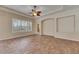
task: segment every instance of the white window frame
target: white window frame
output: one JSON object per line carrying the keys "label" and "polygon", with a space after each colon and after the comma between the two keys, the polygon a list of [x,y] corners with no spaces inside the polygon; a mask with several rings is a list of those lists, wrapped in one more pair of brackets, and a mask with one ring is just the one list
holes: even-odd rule
{"label": "white window frame", "polygon": [[[32,32],[32,21],[31,20],[21,20],[21,19],[14,18],[12,19],[12,31],[13,33],[16,33],[16,32]],[[17,23],[17,27],[15,28],[13,23],[15,22]],[[19,26],[19,29],[18,26]],[[18,23],[18,22],[20,22]],[[22,23],[23,22],[23,23]],[[18,24],[19,24],[19,25]],[[26,25],[27,24],[27,25]],[[17,30],[16,30],[17,29]],[[23,29],[23,30],[22,30]]]}

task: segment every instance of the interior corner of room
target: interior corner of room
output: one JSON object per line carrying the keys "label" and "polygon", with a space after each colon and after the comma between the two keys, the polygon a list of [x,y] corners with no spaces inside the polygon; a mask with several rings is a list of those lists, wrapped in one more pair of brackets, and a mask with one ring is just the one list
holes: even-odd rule
{"label": "interior corner of room", "polygon": [[24,53],[22,54],[29,53],[45,53],[43,54],[49,53],[47,54],[52,53],[79,53],[79,5],[35,5],[37,6],[29,5],[1,5],[0,8],[0,54],[3,53]]}
{"label": "interior corner of room", "polygon": [[[4,5],[2,6],[0,6],[0,40],[3,40],[13,38],[25,36],[37,34],[40,35],[46,35],[53,36],[57,38],[62,38],[72,40],[79,41],[79,6],[71,6],[73,5],[69,6],[67,6],[61,5],[63,6],[59,5],[51,5],[53,6],[48,5],[50,6],[46,5],[48,6],[43,5],[43,6],[38,5],[36,6],[41,8],[39,9],[43,12],[41,12],[41,16],[37,16],[37,17],[27,15],[26,11],[27,12],[31,12],[29,10],[33,8],[33,6],[26,6],[28,5],[24,6],[20,6],[22,5],[17,6],[15,5],[16,6],[10,5],[12,6]],[[30,7],[28,10],[24,10],[23,8],[27,7],[25,8]],[[25,15],[24,13],[25,11]]]}

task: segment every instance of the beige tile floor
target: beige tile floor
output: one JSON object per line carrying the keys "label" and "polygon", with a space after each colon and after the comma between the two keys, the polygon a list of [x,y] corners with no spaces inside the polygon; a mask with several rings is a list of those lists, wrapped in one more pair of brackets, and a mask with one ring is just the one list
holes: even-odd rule
{"label": "beige tile floor", "polygon": [[32,36],[31,36],[20,38],[15,39],[7,40],[0,41],[0,54],[28,54],[26,53],[33,54],[65,54],[63,53],[68,54],[76,53],[74,54],[79,53],[79,42],[73,41],[62,39],[58,39],[54,37],[48,36],[44,36],[34,35]]}

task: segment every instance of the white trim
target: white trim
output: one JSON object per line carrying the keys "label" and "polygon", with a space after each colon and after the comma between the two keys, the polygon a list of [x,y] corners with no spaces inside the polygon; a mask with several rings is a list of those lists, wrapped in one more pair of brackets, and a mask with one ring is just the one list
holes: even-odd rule
{"label": "white trim", "polygon": [[26,15],[26,14],[13,10],[3,6],[0,6],[0,10],[6,11],[12,13],[26,17],[33,18],[34,18],[34,17]]}
{"label": "white trim", "polygon": [[51,14],[56,13],[54,12],[58,12],[62,10],[63,10],[63,6],[61,4],[61,7],[52,11],[50,11],[46,13],[39,17],[35,17],[39,19],[42,17],[47,16],[49,16]]}

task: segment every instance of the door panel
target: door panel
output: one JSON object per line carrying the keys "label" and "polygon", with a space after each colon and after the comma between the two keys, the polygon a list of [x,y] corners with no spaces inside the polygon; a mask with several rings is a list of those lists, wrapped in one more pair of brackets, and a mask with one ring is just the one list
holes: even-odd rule
{"label": "door panel", "polygon": [[55,21],[52,19],[47,19],[49,20],[45,20],[43,23],[43,35],[53,35],[55,31]]}

